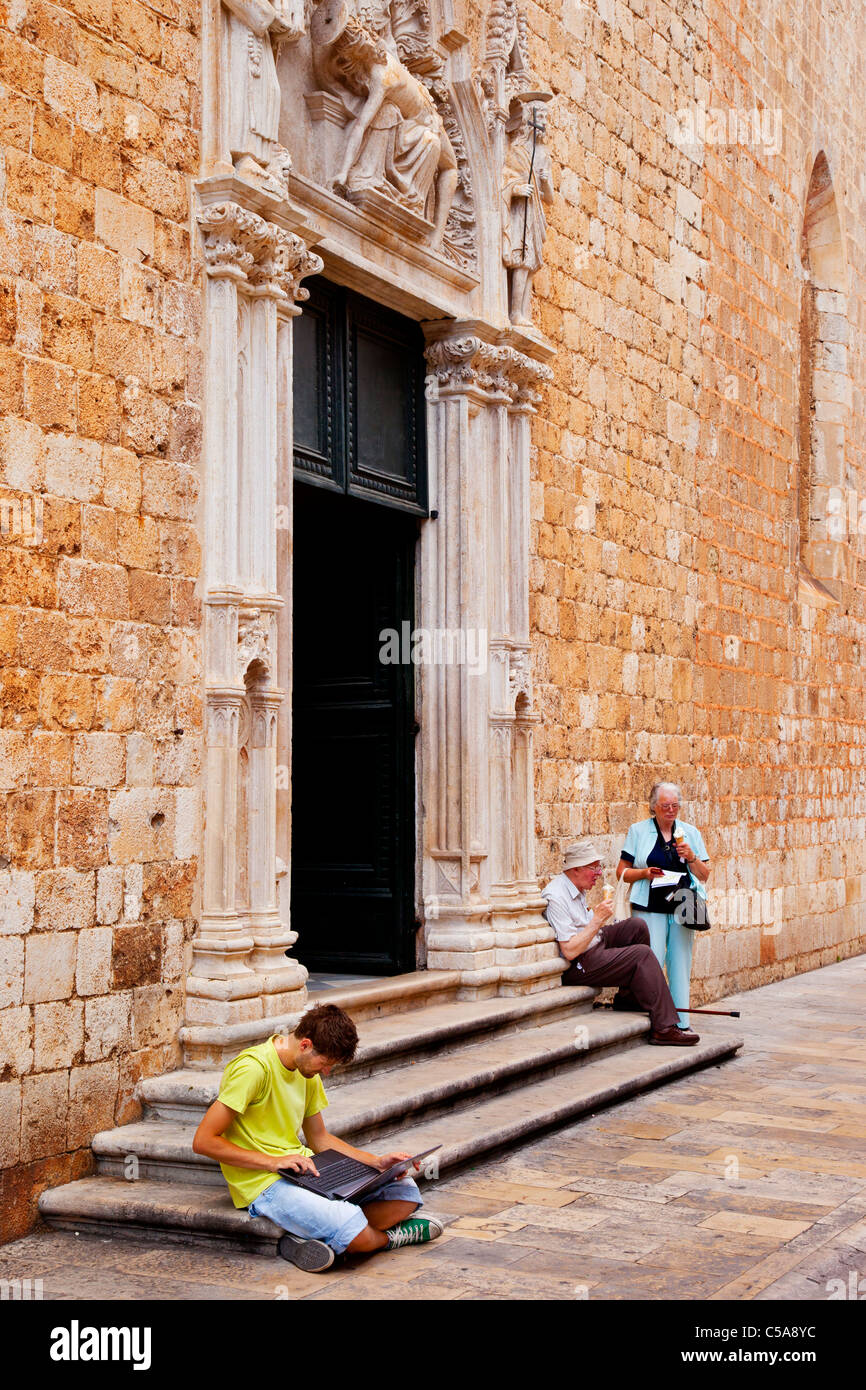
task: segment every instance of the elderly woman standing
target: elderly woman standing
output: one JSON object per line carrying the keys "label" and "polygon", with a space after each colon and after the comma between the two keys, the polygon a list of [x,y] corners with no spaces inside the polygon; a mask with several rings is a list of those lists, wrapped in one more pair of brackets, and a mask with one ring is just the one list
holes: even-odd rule
{"label": "elderly woman standing", "polygon": [[[651,946],[660,964],[665,968],[672,996],[679,1010],[688,1008],[694,929],[680,923],[675,916],[677,901],[668,901],[673,888],[654,888],[651,883],[665,872],[690,875],[689,882],[701,900],[706,898],[705,884],[709,876],[709,859],[700,830],[676,819],[680,809],[680,788],[674,783],[657,783],[651,790],[649,803],[650,817],[630,825],[617,869],[617,877],[632,885],[630,899],[632,910],[640,913],[649,928]],[[680,1027],[688,1027],[688,1017],[681,1012],[679,1018]]]}

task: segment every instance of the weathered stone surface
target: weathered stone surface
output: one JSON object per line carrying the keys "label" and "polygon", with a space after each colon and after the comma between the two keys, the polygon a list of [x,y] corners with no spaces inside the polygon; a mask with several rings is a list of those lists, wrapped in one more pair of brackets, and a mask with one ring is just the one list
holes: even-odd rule
{"label": "weathered stone surface", "polygon": [[0,674],[0,698],[2,698],[2,718],[5,725],[10,728],[31,730],[38,721],[39,683],[38,677],[30,672],[6,668]]}
{"label": "weathered stone surface", "polygon": [[137,457],[131,450],[117,446],[106,446],[103,457],[104,467],[103,500],[106,505],[115,507],[118,512],[135,513],[140,505],[141,497],[141,466]]}
{"label": "weathered stone surface", "polygon": [[28,736],[29,768],[29,781],[32,786],[44,787],[68,784],[71,779],[71,756],[72,740],[68,734],[56,732],[42,732],[38,731]]}
{"label": "weathered stone surface", "polygon": [[86,1061],[97,1061],[126,1051],[131,1017],[132,995],[128,990],[88,1000],[85,1006],[85,1024],[86,1036],[84,1056]]}
{"label": "weathered stone surface", "polygon": [[95,615],[114,618],[126,618],[129,614],[128,580],[126,570],[121,566],[62,557],[58,570],[58,600],[61,607],[72,614]]}
{"label": "weathered stone surface", "polygon": [[153,254],[153,236],[154,220],[152,211],[106,189],[96,189],[96,236],[107,246],[133,260],[140,260]]}
{"label": "weathered stone surface", "polygon": [[82,997],[106,994],[112,987],[113,932],[106,927],[100,927],[81,932],[78,937],[75,984],[77,994]]}
{"label": "weathered stone surface", "polygon": [[27,750],[24,732],[0,732],[0,790],[10,790],[26,784],[28,765]]}
{"label": "weathered stone surface", "polygon": [[74,741],[72,779],[74,783],[84,786],[109,788],[124,781],[124,741],[120,735],[108,733],[95,733],[78,736]]}
{"label": "weathered stone surface", "polygon": [[93,872],[84,872],[68,868],[40,872],[36,877],[36,887],[34,925],[37,930],[50,931],[68,931],[89,927],[95,920],[95,907],[94,903],[95,879]]}
{"label": "weathered stone surface", "polygon": [[6,1009],[21,1004],[23,992],[24,970],[24,945],[21,936],[0,937],[0,1009]]}
{"label": "weathered stone surface", "polygon": [[50,1071],[71,1067],[78,1058],[83,1046],[83,1027],[84,1005],[79,999],[66,1002],[42,1003],[34,1007],[34,1061],[37,1071]]}
{"label": "weathered stone surface", "polygon": [[76,933],[72,931],[53,931],[42,933],[33,933],[27,938],[24,995],[25,1002],[51,1001],[68,999],[73,992],[77,939]]}
{"label": "weathered stone surface", "polygon": [[136,1048],[154,1047],[166,1037],[172,1036],[180,1024],[184,1006],[183,991],[170,986],[158,985],[144,985],[134,989],[132,1035]]}
{"label": "weathered stone surface", "polygon": [[166,918],[188,918],[192,912],[192,900],[196,874],[196,865],[194,861],[184,863],[150,863],[144,865],[143,884],[143,908],[145,916],[162,920]]}
{"label": "weathered stone surface", "polygon": [[0,470],[4,484],[10,488],[24,490],[37,489],[44,481],[44,438],[42,430],[34,423],[25,419],[9,418],[0,423]]}
{"label": "weathered stone surface", "polygon": [[68,1096],[69,1092],[69,1070],[40,1073],[24,1077],[22,1084],[21,1128],[21,1160],[25,1161],[65,1152]]}
{"label": "weathered stone surface", "polygon": [[7,1168],[18,1162],[20,1148],[21,1092],[21,1081],[8,1081],[0,1083],[0,1168]]}
{"label": "weathered stone surface", "polygon": [[89,788],[64,791],[59,794],[57,812],[57,840],[58,856],[66,862],[82,868],[103,865],[107,857],[110,821],[105,791]]}
{"label": "weathered stone surface", "polygon": [[161,977],[162,951],[162,935],[159,927],[151,925],[119,926],[114,928],[113,955],[113,988],[127,990],[135,986],[157,984]]}
{"label": "weathered stone surface", "polygon": [[29,1073],[33,1066],[32,1014],[30,1007],[9,1007],[0,1011],[0,1077],[5,1080],[12,1076],[22,1076]]}
{"label": "weathered stone surface", "polygon": [[99,924],[110,924],[117,920],[122,910],[123,902],[123,869],[119,867],[101,867],[97,872],[96,913]]}
{"label": "weathered stone surface", "polygon": [[69,1074],[69,1098],[67,1147],[71,1150],[88,1145],[94,1133],[112,1123],[118,1076],[117,1065],[115,1061],[101,1061],[73,1068]]}
{"label": "weathered stone surface", "polygon": [[171,793],[148,788],[127,788],[114,792],[109,803],[111,822],[109,836],[109,850],[112,863],[144,862],[171,858],[175,823],[175,797]]}
{"label": "weathered stone surface", "polygon": [[[3,116],[0,125],[3,207],[0,214],[0,484],[22,503],[39,499],[35,537],[0,548],[0,668],[0,813],[4,837],[0,882],[0,1066],[17,1074],[40,1069],[25,1097],[24,1131],[19,1118],[20,1086],[4,1080],[0,1091],[2,1164],[21,1164],[3,1185],[4,1234],[35,1219],[33,1187],[72,1176],[67,1147],[87,1143],[94,1127],[111,1122],[122,1087],[115,1066],[73,1069],[117,1053],[128,1061],[123,1088],[136,1067],[161,1067],[174,1043],[176,1011],[140,1055],[131,1040],[131,994],[113,992],[113,932],[124,907],[123,868],[109,865],[109,794],[141,766],[140,744],[127,753],[127,735],[140,738],[138,682],[148,675],[148,625],[198,624],[191,598],[178,610],[169,576],[197,575],[195,521],[190,515],[173,541],[161,538],[155,517],[142,513],[142,454],[160,454],[159,466],[192,468],[200,377],[190,393],[190,363],[201,359],[198,344],[177,331],[196,321],[186,176],[197,173],[197,103],[189,95],[198,78],[198,16],[188,9],[111,6],[108,0],[75,0],[71,7],[23,6],[2,20]],[[185,750],[179,759],[162,756],[158,772],[171,787],[191,777],[196,760]],[[171,692],[157,699],[154,726],[167,735],[175,714]],[[171,823],[160,838],[147,829],[170,872],[174,830]],[[141,904],[141,878],[127,895],[127,906]],[[165,325],[165,278],[176,280]],[[172,983],[177,982],[177,947],[172,936]],[[181,53],[189,64],[181,80],[174,64]],[[152,963],[135,978],[159,979]],[[155,960],[162,953],[162,926],[157,928]]]}
{"label": "weathered stone surface", "polygon": [[2,868],[0,872],[0,934],[24,934],[32,929],[34,918],[36,879],[33,873]]}
{"label": "weathered stone surface", "polygon": [[28,868],[50,867],[54,861],[55,817],[55,793],[51,791],[29,791],[8,794],[6,806],[6,853],[15,863]]}

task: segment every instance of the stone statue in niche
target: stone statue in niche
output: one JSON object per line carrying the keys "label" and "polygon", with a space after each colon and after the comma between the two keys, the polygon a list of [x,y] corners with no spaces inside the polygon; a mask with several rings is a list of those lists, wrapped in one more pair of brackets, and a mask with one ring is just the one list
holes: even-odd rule
{"label": "stone statue in niche", "polygon": [[506,132],[510,136],[504,159],[502,188],[503,210],[503,259],[509,275],[509,318],[514,325],[531,325],[530,302],[533,277],[542,264],[546,227],[544,204],[553,203],[554,195],[550,157],[544,142],[545,127],[540,117],[540,103],[550,99],[549,93],[525,93],[513,100]]}
{"label": "stone statue in niche", "polygon": [[434,247],[441,247],[458,182],[457,157],[428,86],[401,61],[393,31],[390,0],[374,0],[355,9],[350,0],[318,0],[310,25],[315,73],[321,89],[342,100],[349,116],[349,133],[334,188],[352,202],[382,205],[381,198],[409,213],[402,226],[408,234],[429,234]]}
{"label": "stone statue in niche", "polygon": [[272,41],[296,41],[304,31],[304,0],[222,0],[224,11],[223,41],[224,67],[228,79],[224,85],[229,153],[238,176],[258,185],[279,197],[285,197],[291,158],[278,139],[281,95]]}

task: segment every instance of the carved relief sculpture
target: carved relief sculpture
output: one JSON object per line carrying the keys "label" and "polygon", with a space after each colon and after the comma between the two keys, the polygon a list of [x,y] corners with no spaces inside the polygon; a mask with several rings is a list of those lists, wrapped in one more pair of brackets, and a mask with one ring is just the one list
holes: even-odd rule
{"label": "carved relief sculpture", "polygon": [[344,196],[363,205],[383,197],[429,225],[419,230],[430,235],[432,246],[440,249],[458,182],[457,156],[428,86],[401,61],[392,25],[390,4],[383,0],[353,8],[349,0],[319,0],[310,24],[316,77],[322,89],[341,99],[351,115],[348,139],[333,187]]}
{"label": "carved relief sculpture", "polygon": [[527,34],[526,16],[518,7],[517,0],[493,0],[488,15],[484,64],[480,79],[480,87],[489,129],[502,127],[507,121],[512,100],[531,85],[525,57]]}
{"label": "carved relief sculpture", "polygon": [[503,261],[509,273],[509,317],[514,325],[531,325],[530,302],[533,276],[542,264],[546,225],[544,206],[553,202],[554,196],[550,158],[544,142],[545,127],[539,118],[539,102],[549,99],[549,94],[525,93],[512,101],[512,116],[505,129],[510,138],[504,160],[502,189],[503,209]]}
{"label": "carved relief sculpture", "polygon": [[224,68],[229,78],[225,92],[228,148],[238,175],[281,197],[286,196],[286,182],[292,159],[278,140],[281,95],[272,40],[297,40],[303,32],[303,0],[222,0],[224,11]]}

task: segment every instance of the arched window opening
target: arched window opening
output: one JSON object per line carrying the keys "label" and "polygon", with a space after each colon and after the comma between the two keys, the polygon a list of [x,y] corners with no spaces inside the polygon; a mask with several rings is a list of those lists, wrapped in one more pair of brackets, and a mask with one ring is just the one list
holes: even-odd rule
{"label": "arched window opening", "polygon": [[812,603],[829,603],[839,598],[839,587],[848,574],[846,434],[851,403],[851,385],[848,360],[849,333],[846,272],[843,239],[836,196],[827,159],[822,151],[815,160],[806,200],[801,249],[804,276],[800,317],[800,391],[798,433],[799,455],[797,508],[801,597]]}

